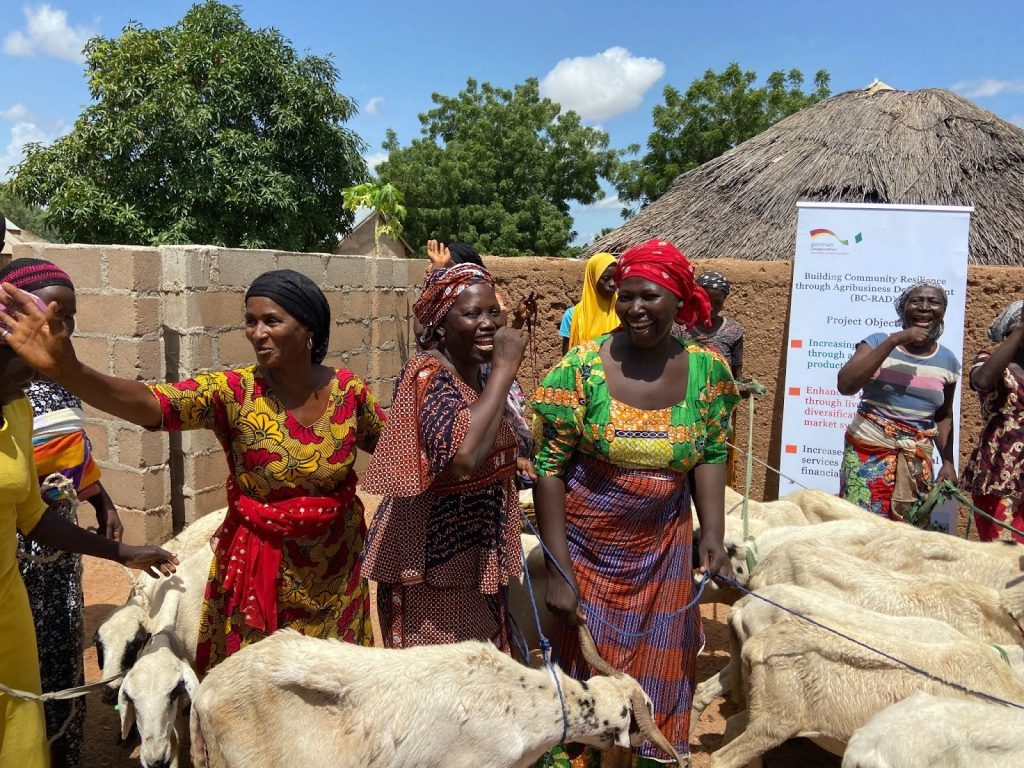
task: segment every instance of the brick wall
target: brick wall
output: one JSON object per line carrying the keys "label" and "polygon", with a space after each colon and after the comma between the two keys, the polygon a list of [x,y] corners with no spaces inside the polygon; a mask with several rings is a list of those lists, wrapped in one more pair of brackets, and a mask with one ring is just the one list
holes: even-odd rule
{"label": "brick wall", "polygon": [[[89,365],[110,374],[145,381],[175,381],[201,371],[251,364],[254,356],[243,332],[244,293],[254,278],[269,269],[290,268],[308,275],[323,288],[332,309],[331,340],[325,364],[352,368],[387,406],[410,334],[408,318],[412,287],[420,283],[425,262],[322,254],[302,254],[195,246],[137,247],[30,244],[17,246],[13,256],[48,259],[66,269],[76,284],[78,315],[75,344],[79,357]],[[88,431],[109,492],[120,509],[131,541],[160,541],[182,525],[224,504],[225,459],[212,433],[201,431],[178,434],[152,433],[86,406]]]}

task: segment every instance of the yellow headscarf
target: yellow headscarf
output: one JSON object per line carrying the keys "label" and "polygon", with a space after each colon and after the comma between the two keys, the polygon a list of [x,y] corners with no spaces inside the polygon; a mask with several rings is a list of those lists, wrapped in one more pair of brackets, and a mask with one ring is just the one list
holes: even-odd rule
{"label": "yellow headscarf", "polygon": [[569,344],[571,348],[609,332],[621,324],[615,310],[615,298],[604,299],[597,291],[597,283],[604,271],[616,261],[611,253],[596,253],[589,258],[586,265],[581,300],[575,306],[570,331]]}

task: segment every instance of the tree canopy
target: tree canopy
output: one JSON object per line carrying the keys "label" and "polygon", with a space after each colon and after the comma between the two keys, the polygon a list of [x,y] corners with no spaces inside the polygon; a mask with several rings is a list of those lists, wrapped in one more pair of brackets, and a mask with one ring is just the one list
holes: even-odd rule
{"label": "tree canopy", "polygon": [[376,169],[380,177],[403,191],[408,212],[405,224],[406,237],[417,247],[428,239],[468,242],[484,252],[508,255],[536,254],[557,255],[567,253],[574,235],[569,208],[570,200],[589,205],[604,196],[598,178],[610,176],[619,153],[608,149],[608,134],[595,128],[583,126],[576,112],[561,112],[558,104],[540,96],[538,80],[532,78],[508,91],[470,78],[465,89],[453,97],[433,93],[434,108],[419,116],[422,136],[403,148],[392,130],[383,144],[389,158]]}
{"label": "tree canopy", "polygon": [[[656,199],[667,190],[676,177],[720,155],[761,132],[782,118],[830,96],[830,74],[824,70],[816,72],[813,92],[803,91],[804,76],[798,69],[771,72],[763,86],[755,87],[756,72],[742,69],[735,61],[721,72],[707,70],[702,78],[694,80],[684,94],[671,85],[666,86],[663,93],[664,103],[653,107],[653,129],[647,140],[647,151],[641,158],[619,163],[615,183],[620,201],[628,205],[635,204],[641,207]],[[624,218],[634,212],[627,208],[623,212]],[[631,150],[638,153],[639,147],[633,146]]]}
{"label": "tree canopy", "polygon": [[357,112],[353,101],[334,90],[339,73],[330,58],[299,54],[275,29],[250,30],[238,8],[210,1],[191,8],[175,26],[148,30],[133,22],[116,39],[94,38],[86,46],[86,73],[92,100],[69,133],[49,146],[31,145],[9,184],[13,195],[27,202],[47,206],[47,223],[67,241],[145,244],[192,243],[305,250],[330,249],[351,226],[353,214],[343,206],[343,189],[368,179],[361,138],[343,125]]}

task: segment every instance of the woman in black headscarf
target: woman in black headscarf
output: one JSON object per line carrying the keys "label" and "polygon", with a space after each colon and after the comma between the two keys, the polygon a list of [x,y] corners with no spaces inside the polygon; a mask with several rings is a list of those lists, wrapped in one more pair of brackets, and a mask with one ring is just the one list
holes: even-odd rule
{"label": "woman in black headscarf", "polygon": [[9,307],[0,317],[11,329],[7,342],[27,363],[95,407],[144,427],[163,430],[209,429],[215,432],[227,455],[230,472],[227,478],[229,513],[216,538],[216,566],[211,575],[201,616],[197,664],[200,675],[240,648],[286,625],[309,635],[371,645],[369,595],[358,565],[364,538],[362,506],[355,492],[356,477],[352,469],[358,447],[372,452],[385,419],[372,394],[349,370],[322,365],[329,341],[330,313],[326,298],[312,280],[292,270],[278,270],[259,276],[245,295],[245,332],[256,356],[256,365],[202,374],[178,383],[152,385],[108,376],[81,364],[52,304],[45,315],[13,285],[0,287],[0,302]]}

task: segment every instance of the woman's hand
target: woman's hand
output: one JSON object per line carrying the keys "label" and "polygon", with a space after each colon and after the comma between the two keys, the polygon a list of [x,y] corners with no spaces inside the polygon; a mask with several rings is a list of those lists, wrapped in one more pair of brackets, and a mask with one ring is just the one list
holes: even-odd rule
{"label": "woman's hand", "polygon": [[577,626],[580,616],[580,607],[575,592],[557,572],[552,572],[549,568],[545,597],[546,605],[550,611],[573,627]]}
{"label": "woman's hand", "polygon": [[956,485],[958,479],[955,467],[952,462],[944,461],[937,473],[936,482],[942,483],[940,482],[947,480]]}
{"label": "woman's hand", "polygon": [[60,382],[63,374],[75,365],[77,361],[67,326],[58,316],[58,305],[53,301],[45,310],[40,307],[36,297],[8,283],[0,284],[0,323],[6,326],[8,332],[2,333],[3,339],[28,365],[49,378]]}
{"label": "woman's hand", "polygon": [[917,346],[925,343],[928,339],[929,329],[918,326],[914,326],[892,333],[889,338],[893,341],[896,346]]}
{"label": "woman's hand", "polygon": [[492,358],[492,370],[505,367],[517,372],[524,357],[528,342],[530,337],[528,331],[505,326],[495,331]]}
{"label": "woman's hand", "polygon": [[517,471],[520,477],[526,479],[533,481],[537,481],[537,475],[532,462],[529,458],[519,457],[517,460]]}
{"label": "woman's hand", "polygon": [[104,535],[113,540],[120,542],[123,538],[124,529],[115,506],[111,503],[107,504],[103,504],[101,508],[97,510],[97,520],[99,531]]}
{"label": "woman's hand", "polygon": [[699,571],[703,573],[710,570],[713,575],[720,575],[735,579],[735,575],[731,561],[722,541],[709,541],[702,535],[699,547],[699,558],[700,564]]}
{"label": "woman's hand", "polygon": [[511,325],[516,329],[523,328],[532,318],[536,317],[537,311],[537,299],[535,291],[531,291],[529,295],[520,301],[514,313]]}
{"label": "woman's hand", "polygon": [[176,556],[159,547],[152,545],[135,546],[123,544],[118,545],[118,561],[127,567],[144,571],[155,578],[161,575],[168,576],[174,573],[179,562]]}
{"label": "woman's hand", "polygon": [[444,243],[436,240],[428,240],[426,249],[428,259],[430,260],[432,269],[441,269],[450,266],[452,261],[450,251]]}

